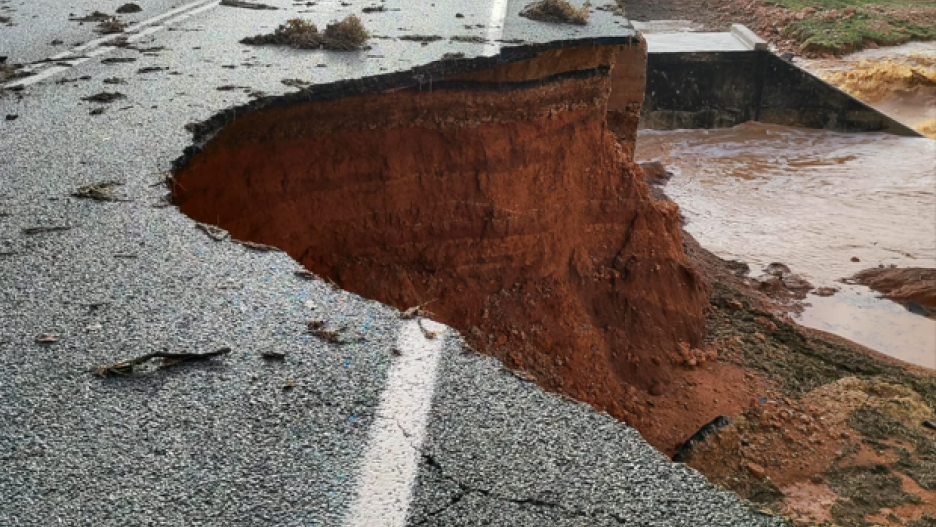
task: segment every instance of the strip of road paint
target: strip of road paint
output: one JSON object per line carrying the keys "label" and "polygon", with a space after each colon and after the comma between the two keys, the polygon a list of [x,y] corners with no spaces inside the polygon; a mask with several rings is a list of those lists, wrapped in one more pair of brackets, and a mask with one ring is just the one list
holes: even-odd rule
{"label": "strip of road paint", "polygon": [[508,0],[493,0],[491,10],[491,14],[489,22],[487,26],[486,43],[484,48],[483,55],[488,56],[492,56],[499,53],[501,45],[499,41],[503,38],[505,20],[508,4]]}
{"label": "strip of road paint", "polygon": [[[398,353],[389,371],[386,387],[383,391],[358,480],[355,500],[344,522],[344,527],[405,527],[420,459],[420,451],[425,435],[446,326],[423,319],[421,328],[418,320],[405,321],[401,326],[397,346]],[[435,333],[435,338],[430,338],[423,330]]]}
{"label": "strip of road paint", "polygon": [[[161,14],[128,26],[124,32],[97,38],[64,52],[54,55],[47,60],[58,61],[69,65],[60,67],[53,62],[43,62],[42,65],[52,65],[43,69],[38,65],[22,68],[26,72],[41,71],[30,76],[15,80],[3,86],[4,88],[23,87],[38,83],[55,75],[66,71],[95,57],[120,48],[105,45],[122,37],[131,42],[159,31],[169,25],[176,23],[196,14],[214,8],[219,4],[220,0],[198,0],[193,2],[183,5]],[[68,59],[77,55],[83,55],[79,58]],[[153,25],[165,21],[162,25],[158,26]]]}

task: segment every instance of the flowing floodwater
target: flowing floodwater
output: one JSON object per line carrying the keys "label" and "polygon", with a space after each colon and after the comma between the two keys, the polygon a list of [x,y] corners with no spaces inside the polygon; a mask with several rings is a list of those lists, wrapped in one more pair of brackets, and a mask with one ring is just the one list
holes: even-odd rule
{"label": "flowing floodwater", "polygon": [[911,42],[900,46],[864,50],[838,58],[812,59],[797,59],[796,63],[804,69],[851,94],[884,113],[936,139],[936,42]]}
{"label": "flowing floodwater", "polygon": [[658,131],[642,130],[638,137],[637,158],[641,161],[660,161],[674,174],[665,191],[678,204],[688,221],[686,228],[704,246],[724,258],[747,261],[755,271],[772,262],[784,262],[816,287],[831,286],[841,290],[832,297],[809,296],[799,323],[829,331],[901,359],[936,369],[936,321],[911,313],[898,304],[880,298],[868,288],[839,283],[859,270],[880,265],[936,267],[936,141],[874,133],[850,134],[749,123],[731,129]]}

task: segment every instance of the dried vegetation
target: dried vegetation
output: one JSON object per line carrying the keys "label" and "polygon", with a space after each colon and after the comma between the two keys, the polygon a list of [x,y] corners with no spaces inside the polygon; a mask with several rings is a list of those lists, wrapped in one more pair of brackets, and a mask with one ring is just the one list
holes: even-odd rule
{"label": "dried vegetation", "polygon": [[534,20],[553,23],[564,23],[580,25],[586,25],[588,20],[589,12],[589,5],[587,2],[580,8],[575,7],[565,0],[541,0],[526,6],[520,13],[521,16]]}
{"label": "dried vegetation", "polygon": [[277,28],[272,34],[258,35],[241,40],[241,43],[253,45],[278,45],[287,46],[299,49],[323,49],[347,51],[362,49],[370,36],[358,17],[351,15],[340,21],[329,23],[321,33],[315,24],[309,21],[297,18],[289,20]]}

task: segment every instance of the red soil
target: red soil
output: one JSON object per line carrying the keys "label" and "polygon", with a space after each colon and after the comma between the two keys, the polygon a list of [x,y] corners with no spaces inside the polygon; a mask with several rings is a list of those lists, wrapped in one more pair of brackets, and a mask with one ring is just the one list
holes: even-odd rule
{"label": "red soil", "polygon": [[[702,338],[708,301],[705,284],[684,255],[676,204],[654,201],[638,169],[609,131],[605,118],[611,75],[598,67],[612,64],[617,47],[546,51],[536,59],[459,77],[456,85],[437,80],[431,92],[411,90],[261,110],[238,118],[177,173],[176,202],[193,219],[218,224],[236,237],[281,247],[311,270],[353,292],[402,308],[427,303],[435,318],[461,330],[471,345],[533,375],[542,386],[587,402],[635,425],[656,420],[645,401],[667,391]],[[548,79],[563,72],[578,72],[565,80]]]}

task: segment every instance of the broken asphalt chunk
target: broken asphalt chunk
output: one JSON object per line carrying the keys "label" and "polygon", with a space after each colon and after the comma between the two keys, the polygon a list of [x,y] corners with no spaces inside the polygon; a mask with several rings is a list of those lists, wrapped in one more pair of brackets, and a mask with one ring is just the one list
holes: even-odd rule
{"label": "broken asphalt chunk", "polygon": [[224,347],[212,352],[200,353],[179,353],[157,352],[149,353],[133,359],[110,364],[104,364],[96,366],[93,370],[94,374],[100,377],[127,376],[133,374],[135,368],[153,359],[158,358],[163,359],[159,367],[162,368],[170,367],[185,362],[204,360],[229,354],[232,348]]}
{"label": "broken asphalt chunk", "polygon": [[222,241],[228,237],[229,233],[225,230],[213,225],[201,223],[196,223],[196,227],[203,231],[209,236],[216,241]]}

